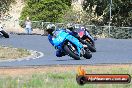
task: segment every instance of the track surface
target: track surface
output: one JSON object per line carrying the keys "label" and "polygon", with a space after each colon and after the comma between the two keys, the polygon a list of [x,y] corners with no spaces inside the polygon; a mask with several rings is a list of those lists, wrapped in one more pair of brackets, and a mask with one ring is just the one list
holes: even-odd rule
{"label": "track surface", "polygon": [[86,59],[82,58],[81,60],[74,60],[71,58],[67,56],[61,57],[62,58],[57,58],[55,55],[55,50],[48,41],[46,36],[34,35],[10,35],[10,39],[0,38],[0,45],[11,46],[18,48],[25,48],[31,50],[39,51],[44,53],[44,56],[40,58],[36,59],[32,59],[19,61],[5,62],[0,62],[0,66],[11,66],[15,67],[20,66],[27,66],[44,65],[73,65],[78,64],[76,65],[87,64],[93,65],[102,64],[131,64],[132,62],[132,39],[109,39],[111,38],[103,39],[98,39],[96,42],[96,44],[97,52],[93,53],[93,57],[90,59]]}

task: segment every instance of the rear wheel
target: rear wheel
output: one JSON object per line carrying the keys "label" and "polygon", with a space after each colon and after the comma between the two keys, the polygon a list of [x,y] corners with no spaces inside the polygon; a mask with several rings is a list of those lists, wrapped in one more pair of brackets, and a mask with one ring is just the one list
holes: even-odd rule
{"label": "rear wheel", "polygon": [[86,49],[85,52],[86,53],[82,56],[87,59],[93,58],[92,57],[92,55],[89,50],[90,49]]}
{"label": "rear wheel", "polygon": [[5,38],[9,38],[8,32],[7,34],[3,29],[2,31],[0,31],[3,35]]}
{"label": "rear wheel", "polygon": [[[65,44],[63,48],[64,48],[64,50],[70,57],[74,58],[75,60],[80,60],[80,56],[76,53],[76,49],[74,48],[74,46],[68,45],[67,44],[66,45]],[[74,49],[73,48],[74,48]],[[75,50],[74,49],[75,49]]]}

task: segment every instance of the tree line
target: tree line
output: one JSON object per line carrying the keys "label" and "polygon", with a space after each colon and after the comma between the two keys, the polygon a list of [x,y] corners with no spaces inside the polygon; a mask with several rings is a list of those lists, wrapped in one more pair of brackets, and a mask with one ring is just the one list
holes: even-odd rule
{"label": "tree line", "polygon": [[[88,0],[84,0],[83,4],[83,8],[87,13],[91,13],[93,12],[97,17],[98,19],[99,17],[102,18],[97,20],[97,19],[92,20],[95,24],[100,25],[107,25],[110,20],[111,22],[111,25],[116,26],[128,26],[132,27],[132,0]],[[111,21],[110,19],[110,12],[109,8],[110,4],[112,8],[111,11]],[[95,9],[92,8],[95,7]],[[112,3],[110,2],[112,1]]]}
{"label": "tree line", "polygon": [[[128,26],[132,27],[132,0],[112,0],[112,3],[110,5],[110,2],[111,0],[84,0],[82,5],[84,14],[80,17],[82,17],[82,22],[88,22],[89,24],[102,25],[108,25],[109,22],[111,22],[111,25],[114,26]],[[70,15],[74,15],[78,14],[71,10],[72,8],[71,3],[72,5],[72,0],[24,0],[25,2],[25,6],[22,10],[22,11],[20,19],[23,20],[28,16],[32,19],[30,20],[35,20],[39,21],[39,20],[51,22],[63,22],[66,20],[67,20],[71,21],[69,18],[65,18],[64,16],[69,15],[69,16],[66,17],[71,17]],[[9,11],[10,5],[11,3],[15,1],[16,0],[0,0],[0,17],[8,11]],[[110,19],[110,15],[109,6],[111,5],[112,9],[111,10],[111,21]],[[72,20],[73,22],[74,18],[72,18]],[[75,14],[72,14],[73,13]]]}

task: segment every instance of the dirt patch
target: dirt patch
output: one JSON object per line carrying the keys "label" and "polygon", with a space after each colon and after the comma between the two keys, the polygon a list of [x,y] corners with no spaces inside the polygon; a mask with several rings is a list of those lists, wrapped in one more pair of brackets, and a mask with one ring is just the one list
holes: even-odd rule
{"label": "dirt patch", "polygon": [[0,60],[14,59],[25,57],[30,56],[28,55],[32,55],[31,54],[28,50],[19,48],[17,49],[18,48],[4,47],[0,46]]}
{"label": "dirt patch", "polygon": [[[15,68],[11,67],[13,68],[6,67],[0,68],[0,75],[6,75],[13,76],[26,75],[30,75],[36,73],[46,73],[51,72],[49,73],[54,72],[58,73],[65,72],[73,72],[77,73],[79,65],[75,66],[61,66],[57,65],[59,66],[42,66],[26,67],[21,67]],[[107,73],[112,71],[110,70],[116,69],[114,70],[119,69],[117,70],[124,69],[129,70],[129,74],[130,73],[132,72],[132,65],[106,65],[100,66],[102,65],[96,66],[86,65],[82,65],[82,68],[88,71],[86,72],[89,73]]]}

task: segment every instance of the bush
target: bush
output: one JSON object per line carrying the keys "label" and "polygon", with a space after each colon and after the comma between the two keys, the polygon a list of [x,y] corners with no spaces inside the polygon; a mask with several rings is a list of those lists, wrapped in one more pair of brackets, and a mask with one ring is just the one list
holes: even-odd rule
{"label": "bush", "polygon": [[69,7],[66,3],[64,3],[60,0],[35,0],[37,1],[31,0],[26,0],[26,6],[23,8],[20,19],[23,20],[28,16],[32,19],[30,20],[38,21],[38,20],[40,21],[41,20],[45,22],[62,22],[64,19],[62,17],[64,13]]}

